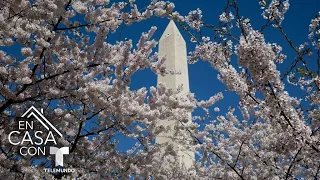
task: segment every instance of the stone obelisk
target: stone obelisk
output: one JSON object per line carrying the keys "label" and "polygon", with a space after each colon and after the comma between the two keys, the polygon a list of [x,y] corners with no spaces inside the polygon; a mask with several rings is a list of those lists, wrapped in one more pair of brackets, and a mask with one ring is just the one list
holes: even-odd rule
{"label": "stone obelisk", "polygon": [[[180,72],[180,74],[168,74],[164,76],[158,75],[158,85],[160,82],[166,84],[167,88],[170,88],[176,91],[178,87],[182,85],[183,89],[180,93],[181,95],[185,95],[189,93],[189,82],[188,67],[187,58],[186,43],[178,29],[175,23],[171,20],[165,30],[160,39],[159,44],[159,58],[165,57],[166,59],[165,63],[168,70]],[[164,134],[160,134],[156,139],[156,143],[159,144],[167,143],[168,142],[172,144],[178,155],[180,165],[184,164],[185,168],[190,168],[193,164],[195,157],[194,152],[183,150],[182,145],[178,143],[173,139],[167,137],[173,134],[173,130]],[[175,123],[180,123],[174,120],[160,120],[159,124],[164,126],[173,129]],[[186,141],[192,140],[191,135]],[[190,121],[191,119],[191,113],[188,114]]]}

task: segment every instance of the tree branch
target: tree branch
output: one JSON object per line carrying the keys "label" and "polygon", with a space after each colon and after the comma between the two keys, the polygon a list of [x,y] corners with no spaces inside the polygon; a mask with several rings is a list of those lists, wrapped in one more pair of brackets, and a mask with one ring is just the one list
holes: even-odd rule
{"label": "tree branch", "polygon": [[286,180],[290,177],[291,173],[290,174],[291,168],[292,168],[299,153],[301,152],[302,148],[301,146],[300,148],[296,154],[295,155],[286,173]]}

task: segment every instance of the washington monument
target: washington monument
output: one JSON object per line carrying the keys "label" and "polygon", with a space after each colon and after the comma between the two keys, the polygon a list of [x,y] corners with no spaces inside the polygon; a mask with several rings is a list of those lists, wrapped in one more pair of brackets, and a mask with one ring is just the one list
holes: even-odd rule
{"label": "washington monument", "polygon": [[[166,57],[166,62],[165,62],[167,69],[180,72],[181,74],[174,75],[168,74],[164,76],[158,75],[158,79],[157,82],[166,84],[167,88],[170,88],[176,90],[181,85],[183,85],[183,90],[179,93],[182,95],[189,93],[189,78],[188,71],[187,56],[186,43],[174,22],[171,20],[165,30],[160,39],[159,44],[159,58]],[[167,143],[168,142],[172,144],[174,148],[178,155],[180,165],[184,165],[186,168],[190,168],[193,164],[195,158],[194,152],[181,149],[182,145],[176,142],[171,138],[166,137],[173,134],[174,123],[178,123],[174,120],[160,120],[159,124],[166,127],[170,127],[172,131],[170,131],[164,134],[160,134],[156,139],[156,143],[159,144]],[[189,113],[189,118],[191,121],[191,113]],[[188,140],[192,140],[191,136]]]}

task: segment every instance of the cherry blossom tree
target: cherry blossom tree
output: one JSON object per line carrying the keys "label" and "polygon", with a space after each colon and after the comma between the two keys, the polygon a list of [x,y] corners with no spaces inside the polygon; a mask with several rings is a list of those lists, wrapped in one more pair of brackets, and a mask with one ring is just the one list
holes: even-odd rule
{"label": "cherry blossom tree", "polygon": [[[128,179],[132,177],[139,179],[293,179],[297,178],[314,179],[320,178],[320,96],[319,92],[320,86],[319,72],[320,66],[320,13],[310,20],[310,34],[305,36],[311,41],[296,47],[290,39],[281,24],[289,7],[289,0],[259,1],[262,11],[262,17],[267,22],[259,29],[255,29],[250,25],[250,20],[241,16],[236,0],[227,0],[227,4],[220,16],[218,26],[202,21],[202,13],[200,9],[193,10],[188,14],[182,15],[175,11],[173,3],[154,0],[146,7],[138,8],[134,1],[111,3],[107,0],[79,1],[81,0],[55,1],[47,1],[5,0],[0,2],[0,46],[5,47],[14,47],[21,51],[11,54],[0,47],[0,88],[1,138],[0,171],[2,179],[52,179],[56,178],[101,179]],[[190,54],[188,61],[192,64],[200,60],[207,61],[219,74],[217,78],[224,84],[227,90],[239,95],[238,107],[230,107],[227,114],[223,115],[200,117],[212,119],[211,123],[205,124],[202,129],[196,119],[188,124],[187,114],[200,107],[207,113],[216,102],[223,99],[223,93],[219,92],[207,100],[198,100],[192,93],[183,96],[179,95],[179,90],[167,89],[163,83],[156,87],[145,87],[135,90],[130,89],[131,78],[138,71],[149,67],[155,74],[165,75],[171,72],[164,65],[165,59],[158,58],[156,50],[157,41],[151,38],[157,27],[153,27],[147,32],[143,32],[138,43],[128,40],[111,43],[106,39],[119,30],[120,26],[126,26],[143,21],[152,17],[163,17],[171,19],[187,31],[196,47]],[[13,120],[32,105],[45,108],[45,115],[63,134],[58,143],[70,147],[70,154],[64,157],[65,166],[76,169],[74,173],[52,173],[43,171],[45,167],[53,167],[52,159],[47,157],[45,163],[36,163],[34,158],[19,155],[8,141],[8,132]],[[180,166],[176,159],[177,155],[169,144],[155,144],[154,140],[157,135],[168,130],[156,123],[165,119],[175,119],[175,135],[181,137],[176,142],[184,145],[185,149],[195,151],[198,156],[190,170]],[[277,65],[286,59],[286,55],[282,53],[282,47],[273,42],[266,42],[263,32],[268,27],[277,29],[297,55],[286,72],[277,71]],[[119,135],[136,140],[136,144],[125,152],[118,151]],[[304,98],[292,97],[286,88],[287,84],[300,87]],[[201,30],[209,28],[214,30],[215,34],[206,36]],[[87,123],[95,124],[92,128],[85,127]],[[221,108],[215,107],[214,112],[218,114]],[[237,37],[233,31],[239,31],[241,35]],[[166,169],[158,165],[166,162]],[[316,62],[316,69],[310,67]],[[161,149],[165,149],[165,153],[159,153]]]}

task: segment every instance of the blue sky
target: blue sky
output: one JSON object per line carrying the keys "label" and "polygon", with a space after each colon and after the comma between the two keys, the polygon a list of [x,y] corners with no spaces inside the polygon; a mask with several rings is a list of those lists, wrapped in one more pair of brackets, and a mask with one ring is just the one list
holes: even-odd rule
{"label": "blue sky", "polygon": [[[195,94],[197,98],[204,100],[219,92],[223,92],[225,98],[216,104],[221,110],[220,114],[224,114],[230,105],[236,107],[239,99],[234,93],[225,91],[225,87],[221,82],[217,80],[217,72],[206,62],[200,61],[195,64],[189,65],[189,74],[190,88],[191,92]],[[320,11],[320,0],[291,0],[289,11],[285,14],[285,18],[282,24],[285,31],[296,46],[308,41],[308,27],[312,18]],[[203,20],[209,24],[218,25],[219,16],[222,12],[226,3],[224,0],[172,0],[175,4],[175,8],[180,14],[186,16],[188,12],[197,8],[201,9],[203,13]],[[126,38],[131,39],[135,45],[138,41],[142,32],[147,32],[151,26],[157,26],[157,30],[153,38],[159,40],[162,33],[170,21],[166,18],[158,18],[154,17],[148,20],[128,26],[123,26],[121,38],[118,31],[108,37],[108,41],[124,40]],[[262,12],[257,0],[245,0],[237,2],[240,8],[240,15],[250,19],[253,28],[258,29],[267,21],[260,16]],[[269,26],[264,32],[266,41],[272,43],[276,42],[283,47],[283,52],[288,56],[283,64],[278,65],[278,70],[283,72],[291,63],[296,55],[285,40],[278,30]],[[136,89],[144,87],[156,86],[157,80],[157,76],[149,70],[143,70],[134,75],[131,85],[131,89]],[[190,36],[179,27],[178,27],[186,41],[188,52],[193,50],[195,43],[190,43]],[[144,7],[151,1],[147,0],[135,0],[140,10]],[[299,95],[296,87],[287,85],[286,90],[290,92],[290,95]],[[17,47],[0,47],[9,53],[16,54]],[[196,110],[192,115],[203,115],[204,111]],[[120,144],[119,149],[124,150],[129,144]],[[209,108],[214,120],[216,114],[213,112],[213,108]],[[236,58],[232,61],[236,64]],[[117,2],[111,0],[110,3]],[[213,35],[208,33],[207,36]]]}
{"label": "blue sky", "polygon": [[[225,98],[220,101],[213,107],[209,109],[211,118],[206,120],[206,122],[214,118],[219,114],[224,115],[230,106],[237,107],[240,98],[233,92],[226,91],[225,87],[217,78],[217,71],[212,68],[208,62],[199,61],[195,64],[189,65],[189,79],[191,92],[195,94],[197,98],[204,100],[219,92],[223,92]],[[290,0],[290,6],[289,11],[285,14],[285,18],[282,25],[288,36],[297,47],[305,42],[309,42],[308,37],[308,30],[311,19],[320,11],[320,0]],[[203,14],[203,20],[208,24],[218,25],[219,20],[219,16],[223,11],[226,1],[220,0],[215,1],[213,0],[173,0],[176,10],[182,15],[186,16],[190,10],[194,10],[198,8],[202,10]],[[152,18],[150,19],[133,25],[128,27],[123,27],[122,34],[122,41],[125,38],[132,39],[134,44],[136,44],[142,32],[147,32],[151,26],[157,26],[157,30],[153,38],[159,40],[169,21],[167,18]],[[270,43],[277,43],[283,47],[283,53],[287,55],[287,59],[282,64],[278,64],[278,70],[282,72],[286,70],[294,59],[296,55],[278,29],[271,27],[267,27],[264,31],[266,41]],[[259,30],[266,21],[261,15],[263,11],[257,1],[249,0],[244,1],[238,1],[239,11],[240,15],[250,19],[253,28]],[[134,75],[131,84],[131,89],[136,89],[144,87],[156,86],[157,78],[150,70],[143,70]],[[187,52],[192,51],[196,44],[190,42],[190,36],[178,26],[187,44]],[[286,90],[293,96],[300,96],[299,88],[286,84]],[[150,1],[144,0],[136,0],[139,9],[145,6]],[[193,112],[193,115],[204,115],[204,111],[198,109]],[[213,112],[213,108],[217,106],[222,111],[217,114]],[[119,149],[126,149],[125,145],[119,144]],[[232,60],[235,65],[237,60],[235,58]],[[119,39],[119,36],[116,32],[115,38]],[[213,36],[209,33],[203,35]],[[235,111],[241,119],[239,112]]]}
{"label": "blue sky", "polygon": [[[207,62],[199,61],[195,64],[189,65],[189,72],[190,90],[200,99],[207,99],[211,96],[222,91],[226,98],[217,104],[224,113],[230,105],[230,101],[233,106],[237,106],[237,101],[238,97],[232,92],[226,92],[225,87],[221,82],[217,80],[217,73]],[[316,0],[307,0],[303,1],[299,0],[291,0],[289,11],[285,14],[285,18],[282,24],[285,31],[294,44],[297,46],[305,42],[309,42],[308,37],[308,30],[311,19],[320,11],[320,1]],[[175,4],[175,9],[182,15],[187,15],[189,11],[199,8],[203,11],[203,20],[207,23],[215,25],[218,25],[219,16],[222,12],[226,2],[221,0],[217,1],[199,0],[195,1],[191,0],[172,0]],[[142,32],[147,32],[151,26],[157,26],[157,30],[153,38],[157,40],[159,39],[167,25],[169,20],[165,18],[153,18],[142,22],[134,24],[128,27],[124,27],[122,31],[122,39],[126,38],[134,40],[133,41],[135,45]],[[283,51],[287,56],[287,58],[283,64],[278,64],[278,70],[283,71],[287,69],[296,55],[285,40],[285,39],[276,28],[267,27],[264,31],[266,41],[272,43],[277,43],[283,47]],[[238,1],[239,11],[240,15],[250,19],[254,29],[260,29],[261,27],[266,21],[261,15],[262,11],[257,1],[245,0],[247,1]],[[146,86],[146,87],[155,86],[157,80],[156,75],[152,73],[148,70],[144,70],[137,73],[133,78],[131,86],[134,89]],[[187,43],[187,52],[192,51],[196,43],[190,43],[190,36],[179,27],[180,30]],[[144,7],[149,1],[145,0],[136,0],[136,2],[140,8]],[[296,90],[292,90],[293,86],[286,86],[286,90],[294,94]],[[204,35],[210,36],[213,35],[209,33]],[[237,59],[232,59],[235,64]],[[120,37],[115,34],[116,39]]]}
{"label": "blue sky", "polygon": [[[199,61],[195,64],[189,65],[189,74],[190,88],[191,92],[195,94],[197,98],[204,100],[219,92],[223,92],[225,98],[216,104],[221,109],[221,113],[226,112],[230,105],[237,107],[238,97],[232,92],[225,91],[225,87],[221,82],[217,80],[217,72],[210,66],[208,62]],[[308,37],[308,27],[312,18],[320,11],[320,0],[290,0],[290,6],[289,11],[285,14],[285,18],[282,24],[284,29],[288,36],[293,42],[297,46],[305,42],[309,42]],[[190,10],[194,10],[198,8],[202,10],[203,14],[203,21],[209,24],[218,25],[219,19],[219,15],[222,13],[227,0],[171,0],[175,5],[174,11],[178,11],[181,15],[186,16]],[[139,23],[135,23],[130,26],[122,26],[121,37],[120,34],[120,27],[115,33],[108,36],[108,42],[113,43],[118,40],[132,39],[133,44],[137,44],[142,32],[146,32],[153,26],[157,26],[157,30],[153,37],[154,39],[159,40],[169,21],[167,18],[152,17],[152,18]],[[254,29],[259,29],[266,21],[261,15],[262,11],[257,0],[247,0],[243,1],[237,1],[240,15],[250,19]],[[282,72],[288,68],[296,55],[285,40],[285,39],[276,28],[268,27],[264,31],[266,41],[272,43],[276,42],[283,47],[283,52],[288,56],[283,64],[278,64],[278,69]],[[157,80],[157,76],[149,70],[143,70],[134,75],[130,86],[132,90],[144,87],[156,86]],[[190,42],[190,36],[178,26],[187,44],[187,52],[192,51],[196,44]],[[19,58],[21,55],[17,53],[19,46],[16,45],[12,47],[1,47],[1,49],[6,51],[8,54],[12,54]],[[136,0],[139,9],[146,7],[152,0]],[[286,86],[286,90],[296,96],[297,88],[292,86]],[[119,0],[110,0],[110,4],[121,1]],[[212,33],[206,33],[203,35],[212,37]],[[234,57],[233,63],[235,66],[237,61]],[[154,49],[156,52],[158,49]]]}

